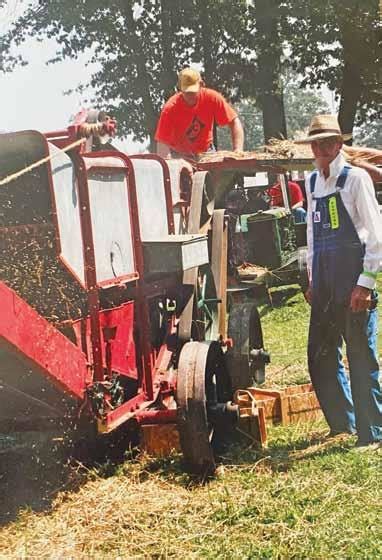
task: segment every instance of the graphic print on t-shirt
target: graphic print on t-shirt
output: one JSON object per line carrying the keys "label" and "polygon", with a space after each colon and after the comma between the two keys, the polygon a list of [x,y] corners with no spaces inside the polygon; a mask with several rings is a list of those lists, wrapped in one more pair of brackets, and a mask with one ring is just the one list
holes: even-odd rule
{"label": "graphic print on t-shirt", "polygon": [[194,142],[198,137],[202,130],[205,126],[205,124],[195,115],[192,120],[191,124],[186,131],[186,135],[187,139],[191,142]]}

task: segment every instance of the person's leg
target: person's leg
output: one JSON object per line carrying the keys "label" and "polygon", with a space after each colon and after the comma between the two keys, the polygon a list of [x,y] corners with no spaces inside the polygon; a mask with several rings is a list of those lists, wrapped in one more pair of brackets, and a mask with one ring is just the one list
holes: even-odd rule
{"label": "person's leg", "polygon": [[340,325],[335,324],[335,316],[331,313],[322,311],[312,308],[309,331],[308,350],[308,363],[311,380],[325,417],[332,433],[350,432],[355,433],[355,419],[350,386],[343,363],[341,350],[342,342]]}
{"label": "person's leg", "polygon": [[382,393],[379,381],[379,367],[377,349],[377,332],[378,318],[377,309],[359,313],[353,313],[349,310],[347,317],[345,337],[349,364],[351,385],[355,411],[359,445],[382,441]]}
{"label": "person's leg", "polygon": [[296,208],[292,209],[292,215],[293,213],[295,223],[305,223],[306,221],[306,210],[302,207],[298,207],[300,208]]}

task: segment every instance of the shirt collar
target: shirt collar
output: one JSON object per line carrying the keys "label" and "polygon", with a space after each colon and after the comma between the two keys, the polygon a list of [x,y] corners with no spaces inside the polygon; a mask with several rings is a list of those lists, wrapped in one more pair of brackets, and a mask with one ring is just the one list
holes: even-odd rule
{"label": "shirt collar", "polygon": [[[346,158],[342,155],[341,151],[331,163],[330,162],[329,169],[329,178],[333,177],[336,178],[339,176],[343,168],[346,163]],[[322,170],[319,170],[319,176],[323,176]]]}

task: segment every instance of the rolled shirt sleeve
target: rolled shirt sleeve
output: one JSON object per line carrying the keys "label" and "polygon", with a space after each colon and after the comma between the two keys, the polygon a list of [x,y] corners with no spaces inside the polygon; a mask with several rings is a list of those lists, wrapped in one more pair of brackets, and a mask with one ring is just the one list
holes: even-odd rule
{"label": "rolled shirt sleeve", "polygon": [[382,257],[382,218],[376,198],[373,182],[367,172],[361,169],[357,169],[357,173],[352,186],[357,215],[356,217],[359,224],[359,235],[365,246],[365,251],[363,267],[363,271],[360,275],[357,284],[364,287],[371,289],[375,288],[378,273],[381,269]]}

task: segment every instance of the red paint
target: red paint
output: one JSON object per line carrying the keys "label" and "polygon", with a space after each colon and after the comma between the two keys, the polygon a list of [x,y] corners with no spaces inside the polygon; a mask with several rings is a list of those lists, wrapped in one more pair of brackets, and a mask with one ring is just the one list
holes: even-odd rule
{"label": "red paint", "polygon": [[88,372],[88,364],[85,354],[65,336],[41,316],[4,283],[0,282],[0,300],[1,304],[0,323],[0,344],[8,350],[24,359],[32,369],[48,378],[65,392],[79,399],[83,400]]}
{"label": "red paint", "polygon": [[[127,376],[133,379],[137,379],[136,355],[135,342],[133,337],[134,321],[134,301],[126,303],[119,307],[108,310],[104,310],[99,312],[100,325],[101,329],[101,343],[105,349],[108,342],[110,359],[109,368],[119,374]],[[79,346],[84,337],[86,340],[87,354],[92,358],[90,333],[91,329],[90,318],[78,320],[72,323]],[[107,367],[105,351],[103,366]]]}

